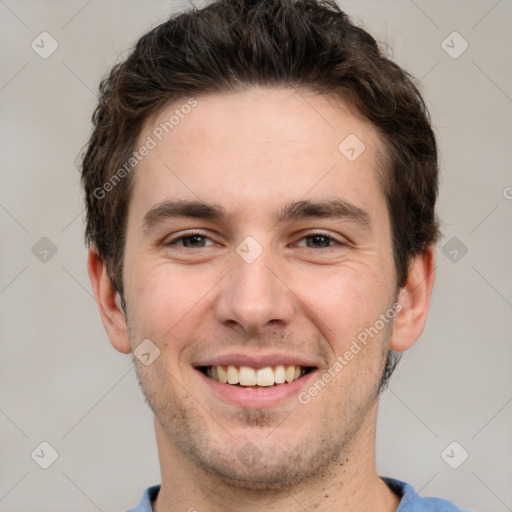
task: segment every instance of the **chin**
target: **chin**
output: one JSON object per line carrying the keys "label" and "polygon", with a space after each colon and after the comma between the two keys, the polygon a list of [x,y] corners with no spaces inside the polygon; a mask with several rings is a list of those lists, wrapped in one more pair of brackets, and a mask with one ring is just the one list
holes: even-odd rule
{"label": "chin", "polygon": [[207,460],[203,453],[199,464],[203,471],[222,480],[224,484],[234,488],[257,492],[266,491],[279,491],[290,490],[305,482],[322,478],[328,470],[331,460],[332,454],[317,454],[313,457],[308,454],[297,453],[293,454],[282,450],[278,453],[260,449],[253,444],[249,442],[236,453],[230,452],[226,453],[227,459],[218,458]]}
{"label": "chin", "polygon": [[245,431],[238,429],[227,435],[225,431],[213,433],[204,428],[190,429],[186,435],[176,436],[176,429],[167,429],[167,436],[182,455],[203,472],[205,477],[216,479],[233,488],[254,492],[291,490],[299,485],[309,483],[324,478],[334,467],[338,467],[345,451],[339,440],[324,441],[318,437],[303,435],[307,438],[297,436],[297,431],[280,431],[274,425],[274,429],[246,427]]}

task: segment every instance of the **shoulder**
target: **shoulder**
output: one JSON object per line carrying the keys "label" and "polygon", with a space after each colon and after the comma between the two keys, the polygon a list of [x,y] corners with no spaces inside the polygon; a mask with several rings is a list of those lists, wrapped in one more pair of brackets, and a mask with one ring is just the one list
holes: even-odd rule
{"label": "shoulder", "polygon": [[125,512],[152,512],[152,503],[156,498],[160,489],[160,485],[156,485],[148,488],[145,490],[138,504],[133,508]]}
{"label": "shoulder", "polygon": [[386,477],[381,477],[392,491],[402,496],[399,507],[395,512],[468,512],[461,509],[452,503],[444,499],[433,497],[421,497],[410,484],[402,481]]}
{"label": "shoulder", "polygon": [[[391,490],[401,496],[400,504],[396,512],[469,512],[461,509],[452,503],[444,499],[432,497],[423,497],[419,496],[411,485],[405,482],[399,480],[385,477],[380,478],[389,486]],[[145,490],[138,504],[126,512],[152,512],[152,503],[156,498],[160,489],[160,485],[156,485]]]}

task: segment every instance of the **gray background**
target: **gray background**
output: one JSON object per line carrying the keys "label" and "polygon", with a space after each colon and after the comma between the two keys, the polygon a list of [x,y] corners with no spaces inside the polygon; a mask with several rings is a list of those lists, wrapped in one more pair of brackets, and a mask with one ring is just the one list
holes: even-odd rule
{"label": "gray background", "polygon": [[[110,345],[101,323],[86,271],[86,251],[83,241],[83,210],[76,159],[88,136],[98,81],[140,35],[188,3],[169,1],[60,1],[0,0],[1,67],[0,74],[1,143],[0,224],[2,240],[0,276],[1,337],[0,380],[0,511],[121,511],[136,504],[144,488],[160,481],[151,415],[137,386],[129,357],[116,352]],[[392,57],[421,80],[440,142],[442,175],[439,208],[444,234],[437,251],[437,280],[426,330],[415,346],[406,354],[382,399],[378,428],[377,459],[379,473],[410,481],[421,495],[445,496],[467,510],[512,511],[512,386],[510,330],[512,326],[512,236],[512,174],[510,170],[512,138],[512,2],[508,0],[453,1],[396,0],[339,2],[345,10],[379,39],[389,43]],[[30,46],[43,30],[49,32],[60,46],[45,60]],[[43,469],[30,457],[34,449],[38,463],[51,454],[38,446],[46,440],[59,454],[49,469]],[[464,43],[455,30],[470,46],[456,58]],[[470,457],[455,470],[462,459],[466,450]],[[54,255],[48,242],[47,237],[58,250]]]}

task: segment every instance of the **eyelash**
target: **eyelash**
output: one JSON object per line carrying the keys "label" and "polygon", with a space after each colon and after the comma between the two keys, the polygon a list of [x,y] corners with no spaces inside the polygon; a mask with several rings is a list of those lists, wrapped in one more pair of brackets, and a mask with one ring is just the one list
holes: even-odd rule
{"label": "eyelash", "polygon": [[[336,245],[341,246],[347,246],[348,244],[339,240],[338,240],[327,233],[321,232],[313,232],[315,233],[310,233],[300,238],[300,241],[308,238],[316,236],[320,236],[325,238],[329,240],[329,242],[334,242],[334,245],[330,245],[326,247],[320,247],[316,249],[330,249],[335,247]],[[199,236],[203,238],[211,240],[211,238],[199,231],[194,231],[170,240],[164,245],[171,246],[175,245],[179,242],[195,236]],[[187,249],[192,249],[186,247],[182,246],[182,248]],[[203,248],[202,246],[197,249]],[[310,247],[308,248],[314,249]]]}

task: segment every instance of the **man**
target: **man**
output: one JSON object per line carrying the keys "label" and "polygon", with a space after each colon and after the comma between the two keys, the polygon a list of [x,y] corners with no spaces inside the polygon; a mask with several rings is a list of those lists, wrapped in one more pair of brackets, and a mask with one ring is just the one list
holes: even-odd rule
{"label": "man", "polygon": [[113,346],[122,353],[132,353],[141,387],[154,415],[163,484],[147,489],[134,511],[198,510],[202,511],[259,510],[428,511],[459,511],[446,500],[419,497],[407,483],[377,475],[375,460],[375,436],[378,400],[402,352],[418,339],[425,325],[434,279],[434,246],[440,235],[435,210],[438,187],[437,147],[425,105],[410,76],[381,54],[372,36],[354,26],[334,2],[307,0],[219,0],[201,9],[179,14],[142,37],[125,62],[116,65],[100,87],[100,101],[93,118],[94,130],[84,156],[82,174],[87,207],[88,270],[105,329]]}

